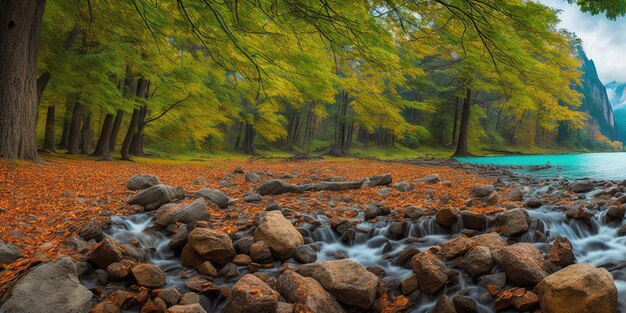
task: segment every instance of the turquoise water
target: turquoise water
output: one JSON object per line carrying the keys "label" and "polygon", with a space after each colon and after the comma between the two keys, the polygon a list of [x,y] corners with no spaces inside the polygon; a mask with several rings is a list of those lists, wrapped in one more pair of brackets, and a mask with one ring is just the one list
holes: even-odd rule
{"label": "turquoise water", "polygon": [[[521,174],[545,178],[550,177],[561,177],[571,179],[589,177],[589,178],[607,180],[621,180],[626,179],[626,152],[616,152],[614,153],[595,153],[573,154],[537,155],[511,156],[476,157],[474,158],[457,158],[458,161],[476,164],[486,164],[520,166],[524,166],[524,168],[516,169],[512,171]],[[548,169],[533,171],[529,170],[531,166],[537,166],[546,165],[548,162],[552,167]]]}

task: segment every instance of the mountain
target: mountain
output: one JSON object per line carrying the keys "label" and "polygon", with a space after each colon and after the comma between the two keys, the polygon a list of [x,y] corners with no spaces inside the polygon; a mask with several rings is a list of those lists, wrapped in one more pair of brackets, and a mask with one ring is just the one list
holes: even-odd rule
{"label": "mountain", "polygon": [[621,138],[626,139],[626,93],[624,92],[626,89],[626,83],[624,82],[613,81],[605,85],[609,99],[613,108],[615,122],[619,132]]}
{"label": "mountain", "polygon": [[[614,114],[608,94],[607,90],[599,78],[597,72],[594,62],[587,57],[581,46],[578,46],[577,48],[582,64],[582,84],[578,89],[584,96],[579,110],[588,113],[597,125],[602,134],[611,140],[620,140],[621,137],[615,122]],[[621,94],[623,94],[624,88],[621,88]],[[614,94],[617,94],[617,87]]]}

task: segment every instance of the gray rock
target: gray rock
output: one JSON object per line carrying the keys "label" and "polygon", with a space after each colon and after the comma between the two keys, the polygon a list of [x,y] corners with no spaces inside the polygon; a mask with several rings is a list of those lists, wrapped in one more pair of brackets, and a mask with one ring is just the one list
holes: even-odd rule
{"label": "gray rock", "polygon": [[65,256],[57,259],[55,261],[43,264],[36,267],[18,281],[12,291],[11,295],[0,309],[4,313],[47,313],[51,312],[82,313],[88,312],[93,304],[92,300],[93,294],[79,282],[77,274],[77,266],[70,256]]}
{"label": "gray rock", "polygon": [[245,181],[251,183],[256,183],[260,180],[260,176],[257,173],[253,172],[247,172],[244,177]]}
{"label": "gray rock", "polygon": [[128,189],[133,190],[142,190],[150,187],[156,185],[160,184],[159,180],[156,176],[152,175],[144,174],[139,174],[141,175],[136,175],[130,178],[130,179],[126,185]]}
{"label": "gray rock", "polygon": [[422,183],[433,184],[440,182],[441,180],[438,174],[432,174],[434,175],[430,175],[423,177],[415,179],[414,182]]}
{"label": "gray rock", "polygon": [[534,209],[541,207],[543,204],[543,203],[540,199],[536,197],[532,197],[524,203],[524,206],[529,208]]}
{"label": "gray rock", "polygon": [[221,191],[215,190],[208,188],[202,188],[194,194],[194,198],[203,198],[216,204],[221,208],[227,207],[231,200],[231,199]]}
{"label": "gray rock", "polygon": [[529,229],[530,223],[530,219],[528,213],[525,209],[519,208],[499,213],[496,218],[496,229],[498,229],[498,232],[506,236],[512,236],[520,234],[525,232]]}
{"label": "gray rock", "polygon": [[487,217],[483,214],[479,214],[468,211],[463,211],[459,214],[461,214],[461,219],[464,227],[470,229],[481,231],[485,230],[487,226]]}
{"label": "gray rock", "polygon": [[473,197],[479,198],[483,198],[489,196],[495,189],[495,187],[491,185],[476,185],[472,187],[470,192]]}
{"label": "gray rock", "polygon": [[14,262],[23,257],[23,254],[13,245],[4,241],[0,240],[0,264],[10,264]]}
{"label": "gray rock", "polygon": [[579,181],[574,181],[569,183],[568,185],[568,189],[576,193],[585,193],[590,191],[594,189],[594,185],[591,181],[587,180],[577,180]]}
{"label": "gray rock", "polygon": [[258,188],[258,193],[263,196],[264,195],[279,195],[285,193],[303,193],[303,190],[298,186],[291,184],[286,183],[282,181],[276,180],[271,180],[261,184]]}
{"label": "gray rock", "polygon": [[180,187],[175,188],[170,186],[160,184],[149,187],[132,196],[127,202],[128,204],[133,205],[137,204],[143,206],[145,210],[151,211],[157,209],[163,205],[167,203],[171,203],[180,198],[184,195],[184,188]]}
{"label": "gray rock", "polygon": [[421,217],[425,215],[425,210],[422,208],[415,206],[409,206],[404,212],[405,217],[410,218],[417,218]]}
{"label": "gray rock", "polygon": [[181,297],[181,295],[178,289],[172,287],[170,288],[163,289],[158,293],[158,297],[164,300],[170,306],[178,303]]}
{"label": "gray rock", "polygon": [[390,193],[390,189],[388,188],[383,188],[376,191],[377,196],[378,194],[381,198],[385,198],[388,197]]}
{"label": "gray rock", "polygon": [[296,249],[293,257],[299,262],[303,264],[312,263],[314,263],[317,259],[317,257],[315,249],[309,245],[301,245],[296,248]]}
{"label": "gray rock", "polygon": [[394,186],[397,190],[401,192],[405,192],[413,190],[413,186],[406,182],[399,182],[394,185]]}
{"label": "gray rock", "polygon": [[365,219],[370,219],[374,218],[378,216],[388,215],[391,213],[389,209],[385,207],[379,206],[375,204],[367,204],[364,210],[364,215]]}
{"label": "gray rock", "polygon": [[246,202],[256,202],[261,201],[263,200],[262,196],[257,193],[248,193],[243,196],[243,200]]}
{"label": "gray rock", "polygon": [[392,182],[392,178],[391,174],[386,174],[384,175],[379,175],[370,177],[366,180],[365,184],[370,187],[385,185],[390,185]]}
{"label": "gray rock", "polygon": [[462,267],[470,276],[475,278],[489,273],[493,266],[494,262],[490,251],[488,247],[482,246],[476,246],[478,247],[471,248],[465,256],[463,260]]}

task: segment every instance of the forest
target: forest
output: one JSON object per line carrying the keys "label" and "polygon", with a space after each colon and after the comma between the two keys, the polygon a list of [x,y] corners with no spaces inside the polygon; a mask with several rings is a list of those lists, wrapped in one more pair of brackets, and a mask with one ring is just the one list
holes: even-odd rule
{"label": "forest", "polygon": [[[547,147],[586,150],[622,150],[619,140],[605,136],[581,106],[581,61],[576,50],[580,43],[576,36],[557,27],[557,11],[532,1],[339,1],[171,1],[48,1],[26,1],[8,7],[4,14],[20,14],[24,21],[18,24],[1,38],[16,48],[3,54],[7,63],[30,62],[18,68],[3,67],[23,88],[8,90],[10,83],[3,86],[0,156],[37,159],[37,151],[93,155],[101,159],[111,159],[114,154],[124,160],[147,154],[146,149],[168,153],[238,151],[252,155],[271,150],[349,155],[353,146],[370,149],[391,147],[447,149],[459,156],[481,153]],[[591,1],[582,7],[592,12],[620,10]]]}

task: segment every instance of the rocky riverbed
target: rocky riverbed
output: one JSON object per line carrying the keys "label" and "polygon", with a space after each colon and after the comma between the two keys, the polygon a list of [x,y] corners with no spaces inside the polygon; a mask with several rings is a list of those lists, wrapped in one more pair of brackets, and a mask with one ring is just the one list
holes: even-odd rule
{"label": "rocky riverbed", "polygon": [[[192,191],[162,183],[153,175],[138,175],[130,178],[127,188],[134,191],[127,202],[141,212],[130,216],[111,216],[107,222],[90,220],[69,243],[76,254],[39,265],[15,283],[3,298],[1,313],[34,312],[421,312],[626,312],[626,269],[625,182],[580,180],[547,180],[513,176],[501,167],[450,165],[491,179],[493,183],[468,186],[464,205],[446,205],[445,199],[437,198],[437,207],[422,207],[410,204],[390,205],[384,200],[391,193],[410,196],[417,188],[434,190],[449,183],[434,173],[404,181],[395,181],[392,175],[382,173],[352,181],[337,177],[315,178],[306,183],[290,183],[291,174],[279,175],[236,169],[220,181],[221,188],[198,188]],[[297,210],[274,201],[275,197],[290,197],[295,203],[309,193],[325,193],[338,210]],[[232,219],[252,219],[251,224],[227,233],[211,215],[216,210],[227,212]],[[240,176],[254,188],[235,200],[225,190],[228,182]],[[20,258],[18,248],[0,242],[0,263],[9,263]],[[350,190],[371,190],[371,201],[354,201],[349,195]],[[238,203],[254,203],[265,206],[265,211],[253,213],[239,211]]]}

